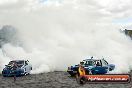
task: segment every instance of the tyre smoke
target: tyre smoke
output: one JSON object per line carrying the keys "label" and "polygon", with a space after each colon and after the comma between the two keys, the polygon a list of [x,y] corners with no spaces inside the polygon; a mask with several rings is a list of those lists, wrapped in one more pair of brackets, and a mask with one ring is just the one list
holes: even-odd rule
{"label": "tyre smoke", "polygon": [[[4,15],[8,12],[3,12],[0,16],[0,20],[4,20],[0,23],[2,27],[0,31],[0,35],[3,39],[1,43],[0,56],[1,57],[0,62],[1,70],[8,61],[18,59],[28,59],[33,66],[33,70],[32,73],[39,73],[53,71],[66,71],[67,67],[74,64],[78,64],[81,60],[86,59],[90,56],[94,56],[100,58],[105,57],[108,62],[116,65],[115,73],[125,73],[130,71],[132,66],[131,59],[132,58],[131,54],[132,50],[131,42],[130,38],[129,38],[119,31],[120,26],[112,24],[111,18],[105,18],[103,14],[99,12],[99,10],[92,2],[88,4],[82,0],[84,2],[69,3],[70,1],[64,0],[64,3],[60,2],[55,2],[46,4],[47,2],[42,4],[42,2],[34,5],[34,3],[18,9],[14,9],[6,15]],[[13,28],[12,32],[3,27],[3,25],[12,25],[8,29]],[[2,29],[7,31],[1,33]],[[76,0],[74,1],[80,1]],[[25,3],[27,2],[22,2]]]}

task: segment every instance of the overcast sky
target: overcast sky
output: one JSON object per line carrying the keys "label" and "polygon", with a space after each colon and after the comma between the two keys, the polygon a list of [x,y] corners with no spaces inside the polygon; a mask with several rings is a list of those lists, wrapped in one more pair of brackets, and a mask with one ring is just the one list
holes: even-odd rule
{"label": "overcast sky", "polygon": [[0,0],[0,18],[7,15],[7,17],[10,13],[14,13],[25,12],[23,13],[28,12],[35,11],[43,8],[53,6],[61,8],[67,5],[70,8],[85,10],[93,11],[94,13],[94,11],[101,15],[102,18],[109,19],[115,23],[131,23],[132,17],[131,18],[132,12],[132,4],[131,6],[132,0]]}

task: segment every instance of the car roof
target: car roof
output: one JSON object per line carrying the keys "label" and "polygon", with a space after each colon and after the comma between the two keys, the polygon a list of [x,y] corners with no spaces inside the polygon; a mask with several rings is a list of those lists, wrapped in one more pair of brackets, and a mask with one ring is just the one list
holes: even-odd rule
{"label": "car roof", "polygon": [[[25,60],[11,60],[14,61],[18,62],[21,61],[27,61]],[[10,60],[10,62],[11,62],[11,61]]]}
{"label": "car roof", "polygon": [[102,59],[84,59],[86,60],[82,60],[85,61],[97,61]]}

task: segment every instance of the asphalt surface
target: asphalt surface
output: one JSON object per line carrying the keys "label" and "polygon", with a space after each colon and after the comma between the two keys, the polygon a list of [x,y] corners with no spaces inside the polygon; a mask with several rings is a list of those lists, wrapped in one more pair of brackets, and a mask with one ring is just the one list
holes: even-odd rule
{"label": "asphalt surface", "polygon": [[[123,84],[117,83],[104,83],[106,84],[100,83],[96,84],[94,83],[90,84],[92,83],[87,83],[83,85],[78,84],[75,78],[68,76],[70,75],[66,72],[48,72],[50,73],[34,74],[33,74],[21,77],[17,77],[15,83],[13,77],[2,77],[0,74],[0,88],[132,88],[132,82]],[[132,75],[132,71],[130,74]]]}

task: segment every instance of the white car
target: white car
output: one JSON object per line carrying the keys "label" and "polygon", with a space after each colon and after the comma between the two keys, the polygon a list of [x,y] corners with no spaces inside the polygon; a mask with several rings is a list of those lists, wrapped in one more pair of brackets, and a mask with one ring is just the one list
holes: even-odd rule
{"label": "white car", "polygon": [[20,76],[30,74],[31,69],[32,71],[32,66],[29,62],[28,60],[12,60],[14,61],[10,61],[8,65],[5,65],[5,67],[2,72],[2,74],[4,77],[11,76],[15,76],[13,75],[17,76]]}

